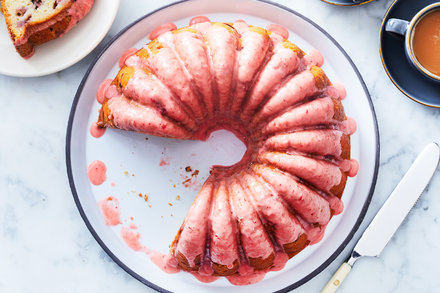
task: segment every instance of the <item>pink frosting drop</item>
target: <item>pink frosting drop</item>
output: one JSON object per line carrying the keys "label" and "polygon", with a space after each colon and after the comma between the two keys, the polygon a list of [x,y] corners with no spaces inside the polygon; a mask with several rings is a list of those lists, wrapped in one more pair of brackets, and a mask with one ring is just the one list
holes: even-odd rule
{"label": "pink frosting drop", "polygon": [[102,161],[96,160],[89,165],[87,172],[88,170],[88,176],[91,183],[95,185],[99,185],[103,183],[106,179],[106,166]]}
{"label": "pink frosting drop", "polygon": [[105,219],[105,224],[111,226],[115,226],[122,223],[121,222],[120,218],[119,201],[114,197],[111,196],[101,201],[98,204],[100,208]]}
{"label": "pink frosting drop", "polygon": [[255,272],[252,274],[244,276],[238,275],[234,275],[226,277],[231,284],[240,286],[254,284],[263,280],[266,274],[265,270],[260,272]]}
{"label": "pink frosting drop", "polygon": [[275,257],[273,263],[272,271],[278,271],[284,268],[285,265],[288,260],[288,257],[286,253],[282,252],[277,252],[275,255]]}
{"label": "pink frosting drop", "polygon": [[119,67],[121,68],[125,65],[125,61],[131,56],[135,54],[135,53],[139,50],[135,48],[131,48],[129,49],[123,53],[119,60]]}
{"label": "pink frosting drop", "polygon": [[242,19],[238,19],[240,20],[236,20],[235,23],[245,23],[246,25],[246,22]]}
{"label": "pink frosting drop", "polygon": [[324,63],[324,59],[322,55],[319,51],[315,49],[311,49],[305,57],[304,57],[306,65],[310,65],[308,66],[315,65],[321,67]]}
{"label": "pink frosting drop", "polygon": [[90,134],[95,138],[99,138],[103,136],[106,130],[106,128],[102,128],[97,125],[95,121],[90,127]]}
{"label": "pink frosting drop", "polygon": [[278,24],[270,24],[269,26],[268,24],[267,30],[268,30],[277,34],[281,36],[285,39],[288,39],[289,35],[289,34],[288,30],[284,27]]}
{"label": "pink frosting drop", "polygon": [[150,40],[154,40],[155,39],[162,34],[169,31],[176,30],[177,28],[177,26],[173,23],[167,23],[157,27],[150,33],[149,38]]}
{"label": "pink frosting drop", "polygon": [[220,278],[217,276],[210,276],[202,275],[198,273],[195,272],[191,274],[195,277],[195,278],[201,282],[206,283],[210,283],[215,281]]}
{"label": "pink frosting drop", "polygon": [[323,238],[325,233],[325,229],[327,225],[322,225],[324,226],[316,227],[315,227],[308,231],[307,235],[309,242],[310,240],[310,245],[313,245],[320,242]]}
{"label": "pink frosting drop", "polygon": [[346,160],[339,162],[339,165],[342,170],[347,173],[349,177],[354,177],[358,173],[359,165],[357,161],[353,159],[349,160]]}
{"label": "pink frosting drop", "polygon": [[198,23],[209,22],[210,22],[210,19],[208,17],[204,16],[197,16],[195,17],[194,17],[190,20],[189,25],[193,25]]}
{"label": "pink frosting drop", "polygon": [[163,271],[170,274],[179,272],[180,270],[178,267],[178,263],[176,258],[173,255],[169,254],[166,255],[156,251],[152,250],[148,253],[151,261],[155,264]]}
{"label": "pink frosting drop", "polygon": [[124,226],[121,230],[121,236],[124,241],[127,245],[129,247],[135,251],[139,251],[143,250],[143,246],[140,242],[140,238],[141,236],[139,232],[137,232],[125,227]]}
{"label": "pink frosting drop", "polygon": [[97,92],[96,98],[98,102],[98,103],[102,104],[103,103],[106,96],[106,92],[112,82],[112,80],[110,79],[105,79],[100,85]]}
{"label": "pink frosting drop", "polygon": [[346,90],[344,86],[340,83],[334,83],[333,86],[337,90],[339,99],[341,100],[345,99],[346,95]]}
{"label": "pink frosting drop", "polygon": [[350,177],[353,177],[357,175],[359,168],[359,162],[358,164],[357,160],[351,159],[350,162],[350,169],[348,173],[349,178]]}

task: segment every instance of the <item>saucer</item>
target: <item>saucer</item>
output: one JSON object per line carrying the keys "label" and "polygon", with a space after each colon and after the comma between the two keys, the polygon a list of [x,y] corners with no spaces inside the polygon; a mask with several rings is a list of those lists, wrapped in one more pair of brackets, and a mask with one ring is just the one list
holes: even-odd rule
{"label": "saucer", "polygon": [[410,21],[416,13],[423,8],[438,1],[432,0],[423,0],[413,1],[395,0],[391,5],[385,15],[381,24],[379,44],[380,54],[384,68],[391,80],[401,92],[413,100],[426,106],[440,108],[440,84],[430,80],[414,69],[407,59],[405,54],[404,45],[404,41],[393,36],[385,31],[385,25],[389,18],[398,18]]}
{"label": "saucer", "polygon": [[374,1],[372,0],[320,0],[329,4],[340,6],[356,6],[368,3]]}

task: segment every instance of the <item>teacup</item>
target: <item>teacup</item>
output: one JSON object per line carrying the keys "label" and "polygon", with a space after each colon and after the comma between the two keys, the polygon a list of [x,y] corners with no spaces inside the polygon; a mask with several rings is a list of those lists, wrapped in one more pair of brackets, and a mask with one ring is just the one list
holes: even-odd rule
{"label": "teacup", "polygon": [[440,82],[440,65],[438,61],[440,46],[440,23],[437,28],[433,24],[433,22],[437,21],[440,16],[440,2],[438,2],[425,7],[421,10],[409,21],[392,18],[387,21],[385,29],[388,32],[396,34],[404,37],[406,55],[409,62],[425,76],[435,81]]}

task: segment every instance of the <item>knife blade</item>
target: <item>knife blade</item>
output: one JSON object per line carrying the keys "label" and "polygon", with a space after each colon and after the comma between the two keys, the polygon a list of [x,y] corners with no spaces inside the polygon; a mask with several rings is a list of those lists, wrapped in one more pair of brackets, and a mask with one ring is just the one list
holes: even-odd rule
{"label": "knife blade", "polygon": [[364,256],[378,257],[406,217],[430,181],[438,165],[440,157],[440,148],[435,142],[427,145],[417,158],[403,177],[362,235],[355,246],[347,262],[342,264],[320,293],[327,293],[336,292],[342,282],[348,274],[357,259]]}

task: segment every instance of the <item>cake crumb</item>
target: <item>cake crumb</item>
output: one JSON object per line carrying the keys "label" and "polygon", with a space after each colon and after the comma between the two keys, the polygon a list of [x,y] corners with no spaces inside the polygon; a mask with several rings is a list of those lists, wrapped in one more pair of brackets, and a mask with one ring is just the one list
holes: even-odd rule
{"label": "cake crumb", "polygon": [[142,193],[139,193],[138,196],[141,197],[143,196]]}
{"label": "cake crumb", "polygon": [[180,200],[180,195],[177,195],[176,198],[176,200]]}
{"label": "cake crumb", "polygon": [[134,173],[130,176],[134,177],[136,175]]}
{"label": "cake crumb", "polygon": [[147,201],[148,201],[149,196],[147,195],[149,194],[145,194],[144,196],[144,200]]}
{"label": "cake crumb", "polygon": [[147,141],[150,139],[147,137],[144,139]]}
{"label": "cake crumb", "polygon": [[173,216],[173,214],[170,215]]}
{"label": "cake crumb", "polygon": [[173,187],[176,188],[176,184],[173,184]]}
{"label": "cake crumb", "polygon": [[185,167],[185,171],[187,172],[191,172],[192,170],[190,166],[186,166],[188,167]]}
{"label": "cake crumb", "polygon": [[169,206],[173,206],[172,203],[169,202],[168,204]]}
{"label": "cake crumb", "polygon": [[151,204],[147,205],[151,208]]}
{"label": "cake crumb", "polygon": [[124,175],[128,175],[128,171],[124,171]]}
{"label": "cake crumb", "polygon": [[163,216],[160,217],[163,218]]}

